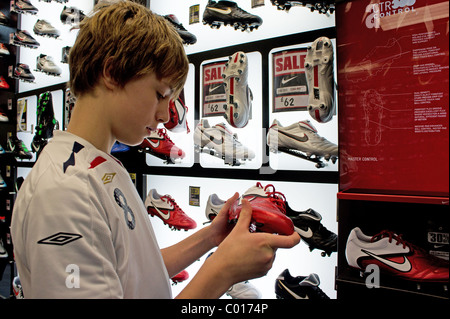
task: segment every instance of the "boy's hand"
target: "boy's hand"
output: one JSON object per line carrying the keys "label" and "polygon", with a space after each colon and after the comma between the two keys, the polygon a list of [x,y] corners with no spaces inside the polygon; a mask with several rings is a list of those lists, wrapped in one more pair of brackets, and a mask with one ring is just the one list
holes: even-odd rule
{"label": "boy's hand", "polygon": [[[227,237],[222,241],[217,250],[210,258],[214,258],[218,266],[223,266],[223,274],[230,277],[226,279],[231,280],[231,284],[265,275],[271,269],[277,248],[290,248],[298,244],[300,240],[300,236],[295,232],[288,236],[265,233],[252,233],[249,231],[252,215],[252,209],[250,203],[244,199],[242,201],[242,209],[238,221]],[[228,209],[232,202],[237,199],[236,193],[225,205],[227,210],[223,211],[213,220],[221,224],[224,220],[228,224]]]}

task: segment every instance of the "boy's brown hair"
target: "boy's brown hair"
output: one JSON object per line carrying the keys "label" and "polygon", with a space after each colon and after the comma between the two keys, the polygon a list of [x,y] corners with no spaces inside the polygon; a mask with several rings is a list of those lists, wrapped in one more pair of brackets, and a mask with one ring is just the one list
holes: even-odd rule
{"label": "boy's brown hair", "polygon": [[92,91],[104,69],[106,61],[110,61],[112,66],[110,70],[112,78],[122,86],[134,78],[154,72],[158,79],[167,78],[172,86],[174,97],[178,96],[184,85],[188,70],[188,60],[184,51],[182,41],[175,29],[162,17],[153,13],[144,6],[124,0],[109,4],[99,3],[94,9],[93,15],[84,19],[80,25],[80,30],[74,45],[70,51],[69,56],[70,79],[69,86],[75,97]]}

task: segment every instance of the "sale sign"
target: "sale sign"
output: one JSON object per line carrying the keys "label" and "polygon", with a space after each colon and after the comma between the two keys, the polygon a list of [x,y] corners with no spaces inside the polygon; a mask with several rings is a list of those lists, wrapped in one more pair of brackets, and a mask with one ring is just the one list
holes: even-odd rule
{"label": "sale sign", "polygon": [[225,113],[224,105],[226,105],[226,97],[225,88],[222,75],[225,65],[227,61],[220,61],[203,65],[202,83],[203,91],[203,109],[202,116],[204,117],[222,115]]}
{"label": "sale sign", "polygon": [[273,112],[293,111],[300,110],[305,110],[308,105],[308,90],[305,72],[305,61],[307,50],[305,49],[292,49],[274,53],[272,54],[273,76],[272,82],[273,92]]}

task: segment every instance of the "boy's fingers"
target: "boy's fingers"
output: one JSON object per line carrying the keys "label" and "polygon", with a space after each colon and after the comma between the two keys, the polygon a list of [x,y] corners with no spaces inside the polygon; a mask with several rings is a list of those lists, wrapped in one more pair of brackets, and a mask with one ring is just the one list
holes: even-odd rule
{"label": "boy's fingers", "polygon": [[236,222],[236,227],[246,228],[248,230],[251,221],[252,215],[252,209],[251,205],[246,199],[242,199],[241,202],[241,206],[242,206],[237,223]]}
{"label": "boy's fingers", "polygon": [[228,199],[222,207],[219,213],[220,214],[228,214],[228,211],[231,206],[234,202],[239,196],[240,195],[236,192],[233,196]]}
{"label": "boy's fingers", "polygon": [[271,247],[275,249],[280,248],[289,248],[293,247],[299,243],[300,241],[300,237],[298,233],[294,231],[291,235],[271,235],[271,238],[269,239],[269,243]]}

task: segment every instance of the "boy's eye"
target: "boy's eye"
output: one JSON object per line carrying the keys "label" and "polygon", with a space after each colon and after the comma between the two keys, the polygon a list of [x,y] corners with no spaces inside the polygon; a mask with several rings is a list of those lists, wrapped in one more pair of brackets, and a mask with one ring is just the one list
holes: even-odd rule
{"label": "boy's eye", "polygon": [[160,100],[164,99],[165,97],[161,94],[158,92],[157,93],[157,99]]}

